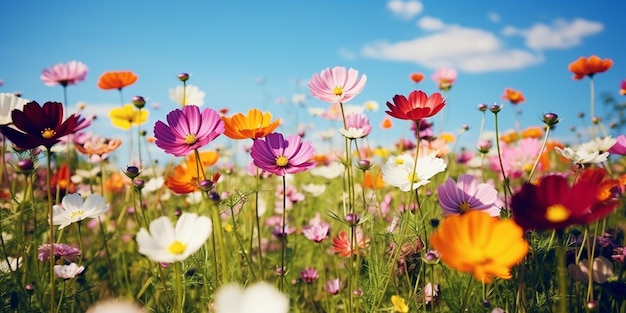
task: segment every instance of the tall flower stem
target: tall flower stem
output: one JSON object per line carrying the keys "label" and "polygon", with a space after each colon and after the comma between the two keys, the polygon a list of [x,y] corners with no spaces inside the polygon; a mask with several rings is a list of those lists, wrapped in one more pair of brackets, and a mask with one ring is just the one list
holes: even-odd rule
{"label": "tall flower stem", "polygon": [[47,192],[49,215],[49,246],[50,252],[49,265],[50,287],[50,312],[54,312],[55,308],[55,282],[54,267],[55,263],[54,254],[54,234],[53,205],[51,185],[51,177],[52,173],[51,168],[52,157],[52,153],[48,147],[46,155],[47,157],[46,180]]}
{"label": "tall flower stem", "polygon": [[594,139],[596,135],[595,124],[594,122],[595,118],[595,85],[594,81],[593,76],[589,76],[590,78],[590,120],[591,122],[590,127],[590,131],[591,139]]}
{"label": "tall flower stem", "polygon": [[468,281],[466,290],[464,295],[462,304],[459,312],[462,313],[466,312],[465,309],[467,305],[469,299],[471,286],[474,279],[472,276],[470,276]]}
{"label": "tall flower stem", "polygon": [[203,193],[202,205],[210,210],[214,226],[213,233],[214,238],[217,243],[220,260],[220,264],[216,264],[221,270],[221,280],[216,277],[217,280],[223,282],[227,280],[228,278],[226,250],[223,237],[223,229],[219,212],[219,207],[215,203],[210,200],[208,193]]}
{"label": "tall flower stem", "polygon": [[568,313],[567,288],[567,277],[566,258],[567,244],[562,231],[558,231],[558,236],[560,240],[560,244],[557,251],[557,274],[558,286],[559,294],[558,313]]}
{"label": "tall flower stem", "polygon": [[185,311],[183,311],[184,303],[184,295],[181,281],[182,279],[181,262],[175,262],[174,265],[174,274],[175,296],[176,297],[175,304],[175,312],[181,313]]}
{"label": "tall flower stem", "polygon": [[260,179],[260,170],[257,166],[256,170],[255,181],[256,181],[255,198],[255,219],[257,234],[258,254],[260,275],[261,279],[265,278],[264,272],[264,268],[262,252],[261,232],[261,228],[259,212],[259,201]]}
{"label": "tall flower stem", "polygon": [[551,127],[547,125],[546,130],[546,132],[542,144],[541,148],[535,160],[532,168],[529,174],[528,178],[528,182],[532,182],[532,177],[538,165],[540,159],[545,149],[549,135]]}
{"label": "tall flower stem", "polygon": [[282,177],[283,197],[283,202],[282,220],[281,243],[281,260],[280,277],[279,290],[282,291],[284,290],[285,270],[285,260],[286,244],[287,236],[285,232],[286,230],[286,192],[287,194],[286,187],[286,179],[284,175]]}
{"label": "tall flower stem", "polygon": [[[141,136],[142,138],[141,132],[141,128],[140,123],[137,123],[137,133],[138,159],[139,163],[138,164],[141,169],[142,167],[142,162],[141,145],[142,141]],[[141,108],[138,108],[138,115],[141,116]]]}
{"label": "tall flower stem", "polygon": [[[353,177],[351,157],[351,141],[346,137],[344,137],[345,145],[345,165],[347,176],[347,182],[344,183],[344,195],[347,190],[348,198],[348,211],[351,217],[355,217],[354,203],[355,201]],[[351,266],[350,270],[351,274],[348,280],[348,311],[349,313],[353,312],[353,280],[358,281],[358,278],[355,278],[358,272],[357,270],[358,264],[351,262]],[[350,223],[350,253],[354,252],[354,245],[356,241],[355,223]],[[347,129],[346,115],[342,101],[340,105],[344,130]],[[345,203],[344,204],[344,211],[345,209]],[[345,195],[343,200],[345,201]]]}
{"label": "tall flower stem", "polygon": [[510,212],[508,208],[507,193],[512,194],[510,188],[508,179],[505,172],[502,160],[502,156],[501,152],[498,126],[498,113],[494,111],[495,129],[495,137],[498,159],[500,167],[502,174],[504,186],[503,189],[504,198],[504,202],[507,207],[507,214],[510,218]]}

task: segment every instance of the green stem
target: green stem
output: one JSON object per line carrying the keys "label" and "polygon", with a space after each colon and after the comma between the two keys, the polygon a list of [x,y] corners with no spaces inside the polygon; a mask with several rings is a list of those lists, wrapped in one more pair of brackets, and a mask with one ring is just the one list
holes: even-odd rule
{"label": "green stem", "polygon": [[[217,243],[217,249],[219,250],[220,262],[222,264],[216,264],[221,270],[221,282],[228,280],[227,272],[227,265],[226,248],[224,244],[222,223],[221,222],[221,218],[219,212],[219,207],[209,199],[208,193],[204,193],[202,202],[206,205],[210,206],[210,210],[212,215],[213,225],[214,223],[213,232],[214,239]],[[220,281],[217,277],[215,278]]]}
{"label": "green stem", "polygon": [[591,123],[590,125],[591,139],[594,139],[596,135],[594,119],[595,119],[595,85],[594,81],[593,76],[589,76],[590,78],[590,117]]}
{"label": "green stem", "polygon": [[184,304],[183,301],[183,290],[181,282],[182,277],[181,266],[181,262],[175,262],[174,265],[174,279],[175,289],[176,301],[175,299],[176,307],[176,312],[182,313]]}
{"label": "green stem", "polygon": [[538,165],[540,159],[545,149],[549,135],[549,133],[551,128],[552,127],[548,126],[546,128],[546,132],[544,138],[541,148],[535,160],[532,168],[529,174],[528,181],[529,182],[531,182],[532,177]]}
{"label": "green stem", "polygon": [[55,263],[54,252],[54,230],[53,209],[53,205],[51,185],[51,174],[52,176],[51,166],[52,156],[49,147],[46,152],[47,159],[46,178],[47,193],[49,214],[49,246],[50,252],[49,265],[50,287],[50,312],[54,312],[56,299],[55,296],[55,282],[54,267]]}
{"label": "green stem", "polygon": [[461,303],[460,313],[464,313],[467,305],[468,299],[469,299],[471,286],[474,279],[470,274],[469,279],[467,285],[467,287],[464,295],[462,305]]}
{"label": "green stem", "polygon": [[504,203],[506,208],[507,216],[510,217],[510,212],[508,208],[507,192],[512,194],[510,188],[508,179],[505,172],[502,160],[502,156],[500,147],[500,143],[498,125],[498,112],[494,113],[495,127],[495,138],[498,157],[499,164],[503,179],[504,185],[503,191],[504,197]]}
{"label": "green stem", "polygon": [[285,234],[286,228],[286,192],[287,194],[286,185],[286,179],[284,175],[282,176],[283,198],[282,224],[281,239],[281,262],[280,275],[279,290],[282,291],[284,290],[285,271],[285,261],[286,241],[287,235]]}
{"label": "green stem", "polygon": [[558,249],[557,263],[557,273],[559,296],[558,313],[568,313],[567,285],[567,280],[566,257],[566,253],[567,247],[563,232],[559,231],[559,236],[561,243]]}

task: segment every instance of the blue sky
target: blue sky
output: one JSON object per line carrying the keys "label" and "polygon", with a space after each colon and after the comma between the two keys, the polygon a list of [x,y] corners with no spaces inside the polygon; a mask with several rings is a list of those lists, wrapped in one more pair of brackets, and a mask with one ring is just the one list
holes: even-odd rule
{"label": "blue sky", "polygon": [[[396,94],[406,94],[417,88],[429,93],[438,90],[429,77],[439,67],[454,67],[460,74],[449,95],[449,113],[445,126],[447,131],[457,131],[463,123],[471,126],[470,132],[464,135],[462,145],[471,146],[477,139],[481,115],[475,108],[480,103],[504,103],[500,98],[506,86],[521,90],[528,101],[520,105],[522,127],[538,124],[539,117],[546,112],[555,112],[563,119],[554,136],[572,139],[568,126],[584,127],[576,113],[589,111],[589,81],[573,81],[567,65],[581,56],[597,55],[614,60],[614,66],[608,72],[595,76],[597,94],[610,92],[617,97],[621,80],[626,78],[623,13],[626,5],[619,1],[495,1],[301,1],[109,1],[101,2],[69,0],[65,1],[3,1],[0,5],[0,68],[1,92],[21,91],[25,98],[41,102],[62,100],[62,87],[46,87],[39,78],[42,69],[72,60],[82,61],[90,68],[86,80],[68,88],[69,104],[87,103],[87,111],[102,117],[91,130],[125,138],[124,132],[102,128],[109,125],[106,114],[111,107],[120,105],[118,92],[98,90],[97,79],[103,72],[111,70],[133,70],[139,77],[138,82],[123,91],[128,102],[133,95],[141,95],[160,105],[144,128],[151,132],[154,122],[178,106],[169,99],[168,90],[180,84],[175,75],[182,72],[192,73],[191,83],[206,92],[205,107],[229,108],[233,114],[256,107],[286,118],[293,106],[274,102],[279,98],[290,99],[296,93],[308,93],[305,82],[315,73],[337,65],[354,68],[369,77],[364,91],[350,103],[358,104],[373,99],[381,105],[379,111],[367,114],[376,127],[384,117],[384,104]],[[298,112],[299,120],[315,124],[318,130],[327,129],[328,122],[306,117],[306,112]],[[501,113],[505,130],[512,127],[514,114],[510,106]],[[407,78],[413,72],[423,72],[427,78],[417,86]],[[388,143],[389,134],[376,129],[371,141]],[[321,107],[328,106],[309,96],[306,106]],[[493,129],[493,119],[488,115],[486,129]],[[598,116],[607,113],[598,100]],[[293,132],[296,126],[286,124],[285,132]],[[396,132],[407,128],[396,122]]]}

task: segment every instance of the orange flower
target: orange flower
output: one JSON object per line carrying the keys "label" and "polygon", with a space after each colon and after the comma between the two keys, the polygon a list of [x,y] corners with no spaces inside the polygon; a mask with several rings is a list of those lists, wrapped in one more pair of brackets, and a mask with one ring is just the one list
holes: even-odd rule
{"label": "orange flower", "polygon": [[[184,162],[175,167],[172,174],[167,177],[165,181],[165,185],[177,194],[185,194],[194,192],[200,190],[197,185],[199,181],[198,176],[199,172],[194,154],[192,154],[186,158]],[[202,166],[205,168],[216,163],[219,155],[213,151],[205,151],[200,153],[200,158],[202,162]],[[201,172],[199,177],[203,177]]]}
{"label": "orange flower", "polygon": [[332,239],[332,245],[333,251],[342,257],[348,258],[352,255],[357,255],[357,253],[363,255],[365,254],[365,250],[369,243],[369,238],[365,237],[364,236],[360,228],[356,228],[355,235],[356,242],[352,245],[352,249],[350,249],[351,245],[351,239],[349,235],[344,231],[340,231],[337,237]]}
{"label": "orange flower", "polygon": [[267,112],[264,113],[257,109],[249,109],[247,116],[241,113],[237,113],[231,117],[221,116],[225,124],[225,128],[224,135],[232,139],[255,139],[262,138],[273,132],[280,125],[280,120],[271,121],[272,118],[271,113]]}
{"label": "orange flower", "polygon": [[564,149],[565,145],[557,141],[550,140],[546,143],[546,147],[544,151],[540,157],[539,163],[541,164],[541,168],[544,172],[551,168],[551,156],[557,156],[563,162],[569,162],[569,160],[557,153],[553,153],[555,147],[560,147],[558,148]]}
{"label": "orange flower", "polygon": [[130,183],[130,180],[126,176],[121,174],[117,172],[112,172],[104,183],[104,187],[106,191],[109,191],[115,193],[120,193],[124,191],[124,187]]}
{"label": "orange flower", "polygon": [[502,95],[502,98],[508,100],[514,105],[518,104],[525,101],[525,99],[523,93],[514,89],[510,88],[506,88],[505,91],[504,95]]}
{"label": "orange flower", "polygon": [[382,179],[382,173],[380,172],[375,175],[375,177],[371,177],[374,176],[369,172],[371,171],[366,171],[364,174],[363,182],[363,186],[370,189],[380,189],[384,187],[385,185],[383,180]]}
{"label": "orange flower", "polygon": [[512,266],[520,262],[528,252],[529,246],[524,237],[523,229],[511,219],[502,220],[495,218],[484,212],[476,210],[471,210],[464,214],[446,217],[431,237],[431,246],[439,252],[442,261],[451,268],[461,272],[471,272],[476,280],[486,283],[491,283],[495,277],[509,280],[512,276],[510,272]]}
{"label": "orange flower", "polygon": [[60,166],[57,172],[51,176],[51,182],[52,190],[54,190],[58,187],[62,195],[71,193],[75,193],[77,188],[75,184],[70,179],[71,175],[68,167],[65,163],[64,165]]}
{"label": "orange flower", "polygon": [[531,126],[522,131],[521,135],[523,139],[524,138],[541,138],[543,135],[543,128],[535,126]]}
{"label": "orange flower", "polygon": [[393,127],[393,124],[390,118],[386,117],[382,120],[381,127],[383,129],[389,129]]}
{"label": "orange flower", "polygon": [[612,67],[613,63],[612,59],[600,59],[597,55],[593,55],[588,58],[581,57],[575,61],[569,64],[568,69],[575,74],[574,75],[573,79],[579,80],[584,78],[586,76],[593,77],[597,73],[605,72]]}
{"label": "orange flower", "polygon": [[513,131],[511,131],[500,136],[500,140],[505,143],[508,144],[512,143],[518,140],[519,139],[519,135],[517,132]]}
{"label": "orange flower", "polygon": [[90,139],[83,143],[75,145],[76,150],[81,153],[89,156],[94,155],[102,156],[106,154],[110,153],[114,151],[121,146],[122,142],[121,139],[114,138],[116,139],[103,138],[96,135],[93,135]]}
{"label": "orange flower", "polygon": [[424,78],[424,74],[416,72],[410,75],[410,79],[414,82],[416,83],[420,83]]}
{"label": "orange flower", "polygon": [[105,90],[116,89],[120,90],[125,87],[129,86],[135,83],[138,77],[131,71],[109,71],[102,74],[99,79],[98,83],[98,87]]}

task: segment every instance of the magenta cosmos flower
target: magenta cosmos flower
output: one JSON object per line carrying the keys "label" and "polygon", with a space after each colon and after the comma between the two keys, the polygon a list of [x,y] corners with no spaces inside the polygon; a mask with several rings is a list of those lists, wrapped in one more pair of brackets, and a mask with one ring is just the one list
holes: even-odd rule
{"label": "magenta cosmos flower", "polygon": [[291,135],[284,138],[282,134],[278,133],[273,133],[266,136],[265,139],[258,139],[254,141],[251,150],[251,156],[255,165],[261,169],[279,176],[283,176],[286,174],[293,174],[307,170],[315,166],[315,162],[311,160],[314,155],[315,151],[310,141],[302,141],[301,137],[297,135]]}
{"label": "magenta cosmos flower", "polygon": [[446,216],[462,214],[470,210],[479,210],[487,213],[492,216],[496,217],[500,215],[500,209],[495,203],[498,198],[498,192],[492,185],[485,183],[478,183],[478,179],[472,175],[463,174],[459,176],[457,182],[450,178],[438,187],[439,202],[443,210],[443,215]]}
{"label": "magenta cosmos flower", "polygon": [[76,61],[71,61],[65,64],[63,63],[57,64],[49,68],[43,70],[40,77],[45,85],[50,86],[60,85],[64,87],[75,84],[84,80],[86,76],[88,69],[86,65],[80,62]]}
{"label": "magenta cosmos flower", "polygon": [[358,71],[352,68],[348,69],[338,66],[333,68],[327,68],[313,75],[308,84],[311,94],[315,97],[325,102],[332,104],[339,103],[339,102],[344,103],[352,99],[362,91],[365,85],[367,79],[366,75],[358,76]]}
{"label": "magenta cosmos flower", "polygon": [[612,154],[626,155],[626,135],[621,134],[623,135],[619,135],[616,139],[617,140],[615,144],[607,151]]}
{"label": "magenta cosmos flower", "polygon": [[180,109],[176,109],[167,114],[166,118],[169,126],[161,121],[157,121],[154,127],[154,131],[156,139],[156,145],[167,153],[177,156],[186,156],[191,152],[208,144],[225,131],[224,124],[219,114],[215,110],[208,108],[204,109],[201,114],[199,107],[195,105],[188,105]]}

